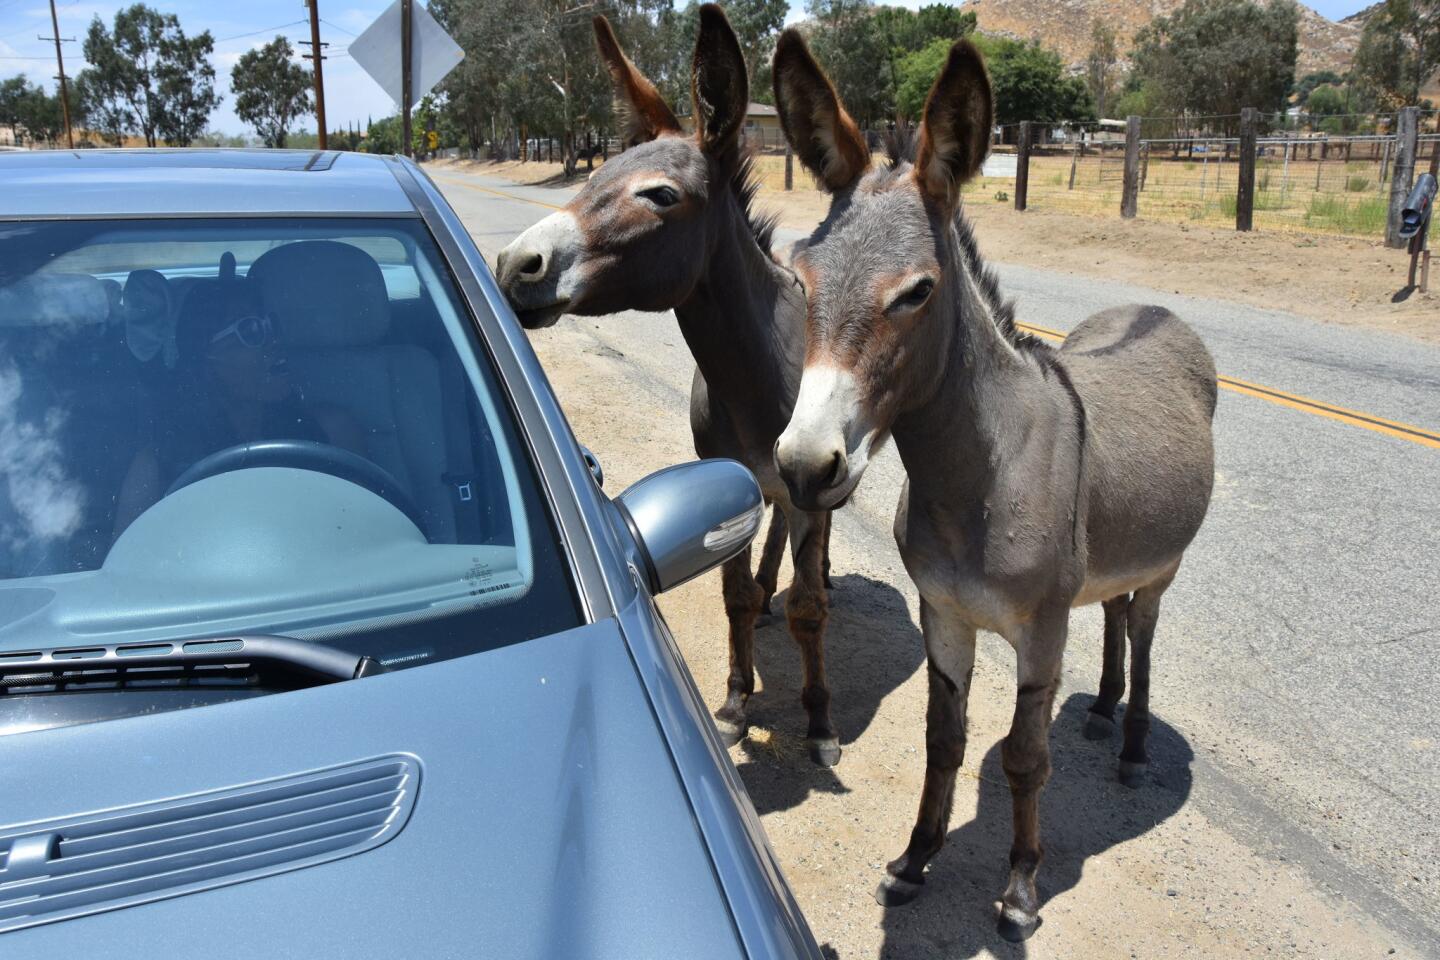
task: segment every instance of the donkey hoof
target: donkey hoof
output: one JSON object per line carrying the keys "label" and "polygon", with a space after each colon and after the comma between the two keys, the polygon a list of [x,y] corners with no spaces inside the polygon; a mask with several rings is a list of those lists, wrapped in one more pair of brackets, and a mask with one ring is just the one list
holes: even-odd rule
{"label": "donkey hoof", "polygon": [[905,905],[916,899],[923,890],[923,881],[919,883],[911,882],[887,873],[877,887],[874,893],[875,900],[883,907],[893,907]]}
{"label": "donkey hoof", "polygon": [[1038,928],[1041,920],[1037,914],[1030,914],[1011,906],[1004,906],[1002,910],[997,925],[997,931],[1004,940],[1011,942],[1021,942],[1027,940]]}
{"label": "donkey hoof", "polygon": [[748,723],[744,721],[738,723],[716,715],[714,719],[715,726],[721,740],[725,747],[729,748],[734,746],[744,739],[748,730]]}
{"label": "donkey hoof", "polygon": [[1132,789],[1138,789],[1143,785],[1148,764],[1144,762],[1136,762],[1121,760],[1118,769],[1120,782],[1125,786]]}
{"label": "donkey hoof", "polygon": [[811,760],[822,767],[833,767],[840,761],[841,751],[838,738],[833,737],[821,739],[809,739],[807,743]]}
{"label": "donkey hoof", "polygon": [[1088,711],[1083,729],[1083,734],[1086,739],[1094,741],[1106,740],[1112,737],[1116,727],[1113,719],[1102,714]]}

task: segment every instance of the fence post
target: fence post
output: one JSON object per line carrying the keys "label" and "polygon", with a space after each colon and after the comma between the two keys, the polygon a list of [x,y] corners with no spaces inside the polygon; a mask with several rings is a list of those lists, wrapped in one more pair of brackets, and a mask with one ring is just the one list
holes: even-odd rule
{"label": "fence post", "polygon": [[1080,148],[1080,141],[1077,141],[1072,150],[1072,161],[1070,166],[1068,190],[1073,190],[1075,179],[1078,159]]}
{"label": "fence post", "polygon": [[1236,231],[1249,231],[1253,229],[1254,190],[1257,153],[1257,109],[1252,107],[1245,107],[1241,113],[1239,144],[1239,165],[1236,204]]}
{"label": "fence post", "polygon": [[1407,242],[1399,237],[1400,217],[1404,202],[1412,185],[1418,141],[1418,107],[1404,107],[1399,113],[1397,129],[1397,139],[1386,231],[1386,246],[1400,250]]}
{"label": "fence post", "polygon": [[1019,125],[1017,152],[1017,168],[1014,207],[1018,211],[1025,211],[1027,203],[1031,124],[1030,121],[1021,121]]}
{"label": "fence post", "polygon": [[787,192],[793,190],[793,151],[787,140],[785,151],[784,176],[784,188]]}
{"label": "fence post", "polygon": [[1140,130],[1140,116],[1131,114],[1127,119],[1126,136],[1122,188],[1121,217],[1132,218],[1136,217],[1139,179]]}

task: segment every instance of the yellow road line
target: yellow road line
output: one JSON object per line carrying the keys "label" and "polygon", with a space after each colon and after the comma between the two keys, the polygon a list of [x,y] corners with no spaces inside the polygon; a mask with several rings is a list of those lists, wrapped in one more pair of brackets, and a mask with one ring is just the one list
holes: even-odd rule
{"label": "yellow road line", "polygon": [[[1296,394],[1226,376],[1218,376],[1219,386],[1230,391],[1322,417],[1440,450],[1440,434],[1414,425],[1389,420],[1370,414],[1352,410]],[[1025,331],[1061,342],[1065,337],[1064,333],[1029,324],[1016,323]]]}
{"label": "yellow road line", "polygon": [[456,186],[460,186],[512,200],[533,204],[553,210],[561,210],[563,207],[482,186],[465,181],[436,176],[432,174],[432,178],[438,182]]}

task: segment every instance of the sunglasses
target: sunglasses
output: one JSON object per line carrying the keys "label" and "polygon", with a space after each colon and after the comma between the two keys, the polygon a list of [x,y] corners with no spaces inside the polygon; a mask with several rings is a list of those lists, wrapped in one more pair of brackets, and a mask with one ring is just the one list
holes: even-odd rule
{"label": "sunglasses", "polygon": [[249,315],[240,318],[219,331],[211,339],[209,343],[213,346],[233,336],[242,344],[247,347],[258,349],[270,342],[273,336],[273,328],[268,316]]}

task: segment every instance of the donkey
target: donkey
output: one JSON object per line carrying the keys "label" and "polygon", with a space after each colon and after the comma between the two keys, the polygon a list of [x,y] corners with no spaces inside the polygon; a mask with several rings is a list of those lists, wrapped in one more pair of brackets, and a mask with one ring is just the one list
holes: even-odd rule
{"label": "donkey", "polygon": [[807,296],[806,361],[793,418],[776,445],[776,462],[797,506],[816,511],[846,500],[859,482],[878,438],[891,434],[908,474],[893,529],[904,562],[919,591],[929,684],[926,772],[918,817],[903,855],[891,863],[875,897],[885,906],[907,902],[920,892],[925,864],[942,848],[966,740],[965,715],[978,629],[1001,634],[1017,652],[1018,689],[1012,726],[1002,745],[1002,761],[1012,792],[1014,836],[998,931],[1011,941],[1027,938],[1038,926],[1039,794],[1050,772],[1048,738],[1071,607],[1103,601],[1106,622],[1102,688],[1088,727],[1104,734],[1124,685],[1122,637],[1131,639],[1132,692],[1125,715],[1120,770],[1124,782],[1138,784],[1147,760],[1149,652],[1162,598],[1206,513],[1213,483],[1212,422],[1217,393],[1213,360],[1196,334],[1163,307],[1133,306],[1102,311],[1083,322],[1058,350],[1016,332],[1012,306],[1002,300],[960,209],[959,187],[980,169],[993,127],[992,93],[982,58],[968,40],[955,43],[924,107],[915,159],[873,170],[861,136],[799,34],[790,29],[778,41],[773,73],[778,111],[793,149],[833,197],[827,217],[792,257]]}
{"label": "donkey", "polygon": [[803,363],[805,303],[794,276],[770,254],[773,221],[755,216],[751,208],[756,185],[739,137],[748,103],[747,69],[735,35],[719,6],[702,5],[692,70],[692,95],[697,134],[687,136],[652,84],[628,60],[603,16],[594,19],[598,50],[612,78],[626,142],[635,146],[607,162],[566,207],[525,231],[500,254],[497,271],[501,287],[526,327],[549,326],[563,313],[601,315],[624,309],[673,310],[698,368],[692,386],[690,415],[696,450],[701,457],[731,457],[749,465],[777,510],[757,577],[752,576],[749,551],[724,565],[722,575],[730,654],[727,700],[715,716],[721,736],[731,745],[746,735],[746,704],[754,689],[753,648],[755,623],[775,589],[775,570],[787,530],[796,574],[785,603],[789,629],[802,651],[808,748],[812,759],[826,767],[839,761],[840,746],[831,722],[823,650],[828,604],[824,586],[830,510],[796,510],[775,468],[772,448],[791,415]]}

